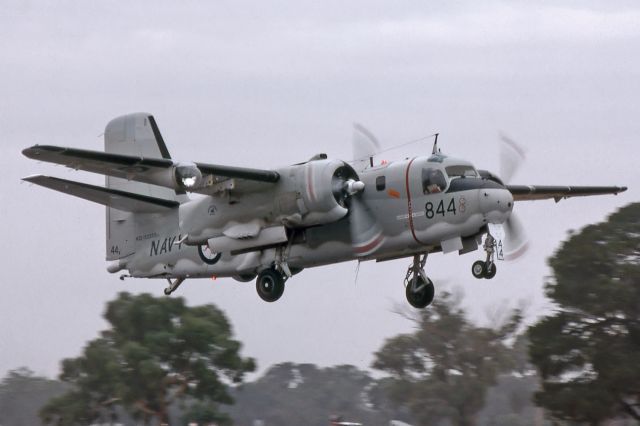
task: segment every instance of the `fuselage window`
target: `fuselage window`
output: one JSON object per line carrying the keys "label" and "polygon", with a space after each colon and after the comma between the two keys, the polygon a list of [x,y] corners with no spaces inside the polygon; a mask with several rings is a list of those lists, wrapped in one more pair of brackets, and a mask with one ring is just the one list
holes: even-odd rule
{"label": "fuselage window", "polygon": [[381,191],[385,189],[386,185],[386,180],[385,176],[378,176],[376,179],[376,189],[379,191]]}
{"label": "fuselage window", "polygon": [[422,169],[422,177],[423,193],[428,194],[441,192],[445,190],[447,183],[446,179],[444,175],[441,170],[435,169]]}

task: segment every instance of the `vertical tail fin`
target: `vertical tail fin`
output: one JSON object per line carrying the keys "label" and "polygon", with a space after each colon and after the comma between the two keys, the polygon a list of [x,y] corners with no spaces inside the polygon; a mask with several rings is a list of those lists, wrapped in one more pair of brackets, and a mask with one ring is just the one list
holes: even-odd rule
{"label": "vertical tail fin", "polygon": [[[104,135],[105,147],[105,152],[132,155],[153,158],[171,158],[155,120],[153,116],[147,113],[134,113],[115,118],[107,124]],[[134,218],[136,214],[107,207],[106,212],[106,257],[109,261],[125,258],[135,252],[136,225]],[[187,197],[184,192],[178,192],[168,188],[107,176],[105,187],[157,198],[181,202],[187,201]]]}

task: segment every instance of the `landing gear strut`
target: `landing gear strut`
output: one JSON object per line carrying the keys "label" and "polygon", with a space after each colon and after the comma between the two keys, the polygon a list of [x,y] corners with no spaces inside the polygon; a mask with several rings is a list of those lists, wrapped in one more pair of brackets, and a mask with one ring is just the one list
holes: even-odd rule
{"label": "landing gear strut", "polygon": [[424,271],[424,267],[427,259],[427,254],[421,255],[414,255],[413,262],[409,267],[404,282],[406,290],[406,298],[410,305],[416,308],[421,309],[431,304],[434,298],[435,291],[433,283],[426,275]]}
{"label": "landing gear strut", "polygon": [[259,273],[256,282],[256,289],[259,296],[266,302],[274,302],[282,296],[285,287],[284,285],[285,279],[282,274],[274,268],[270,268],[264,270]]}
{"label": "landing gear strut", "polygon": [[168,283],[169,281],[169,286],[164,289],[164,294],[168,296],[174,292],[185,280],[187,278],[181,277],[171,281],[171,279],[167,278]]}
{"label": "landing gear strut", "polygon": [[491,279],[497,274],[497,268],[495,262],[495,252],[497,243],[494,237],[488,233],[483,247],[486,253],[486,260],[484,261],[479,260],[473,263],[472,268],[472,273],[475,278],[480,279],[482,278]]}

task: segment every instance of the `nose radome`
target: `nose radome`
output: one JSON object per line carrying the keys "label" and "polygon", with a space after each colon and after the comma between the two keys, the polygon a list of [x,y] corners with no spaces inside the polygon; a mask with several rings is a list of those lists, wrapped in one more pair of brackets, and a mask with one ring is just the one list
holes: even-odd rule
{"label": "nose radome", "polygon": [[480,207],[488,223],[504,223],[509,217],[513,208],[513,197],[509,190],[503,189],[483,189],[480,193]]}

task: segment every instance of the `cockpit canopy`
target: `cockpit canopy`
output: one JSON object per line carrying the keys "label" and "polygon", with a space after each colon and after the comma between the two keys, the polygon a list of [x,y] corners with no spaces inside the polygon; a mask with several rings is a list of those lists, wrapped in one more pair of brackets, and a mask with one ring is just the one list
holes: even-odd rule
{"label": "cockpit canopy", "polygon": [[441,154],[437,154],[430,157],[422,170],[422,187],[425,194],[444,192],[448,186],[451,180],[459,178],[479,178],[480,176],[478,172],[473,165],[465,161],[451,158]]}

